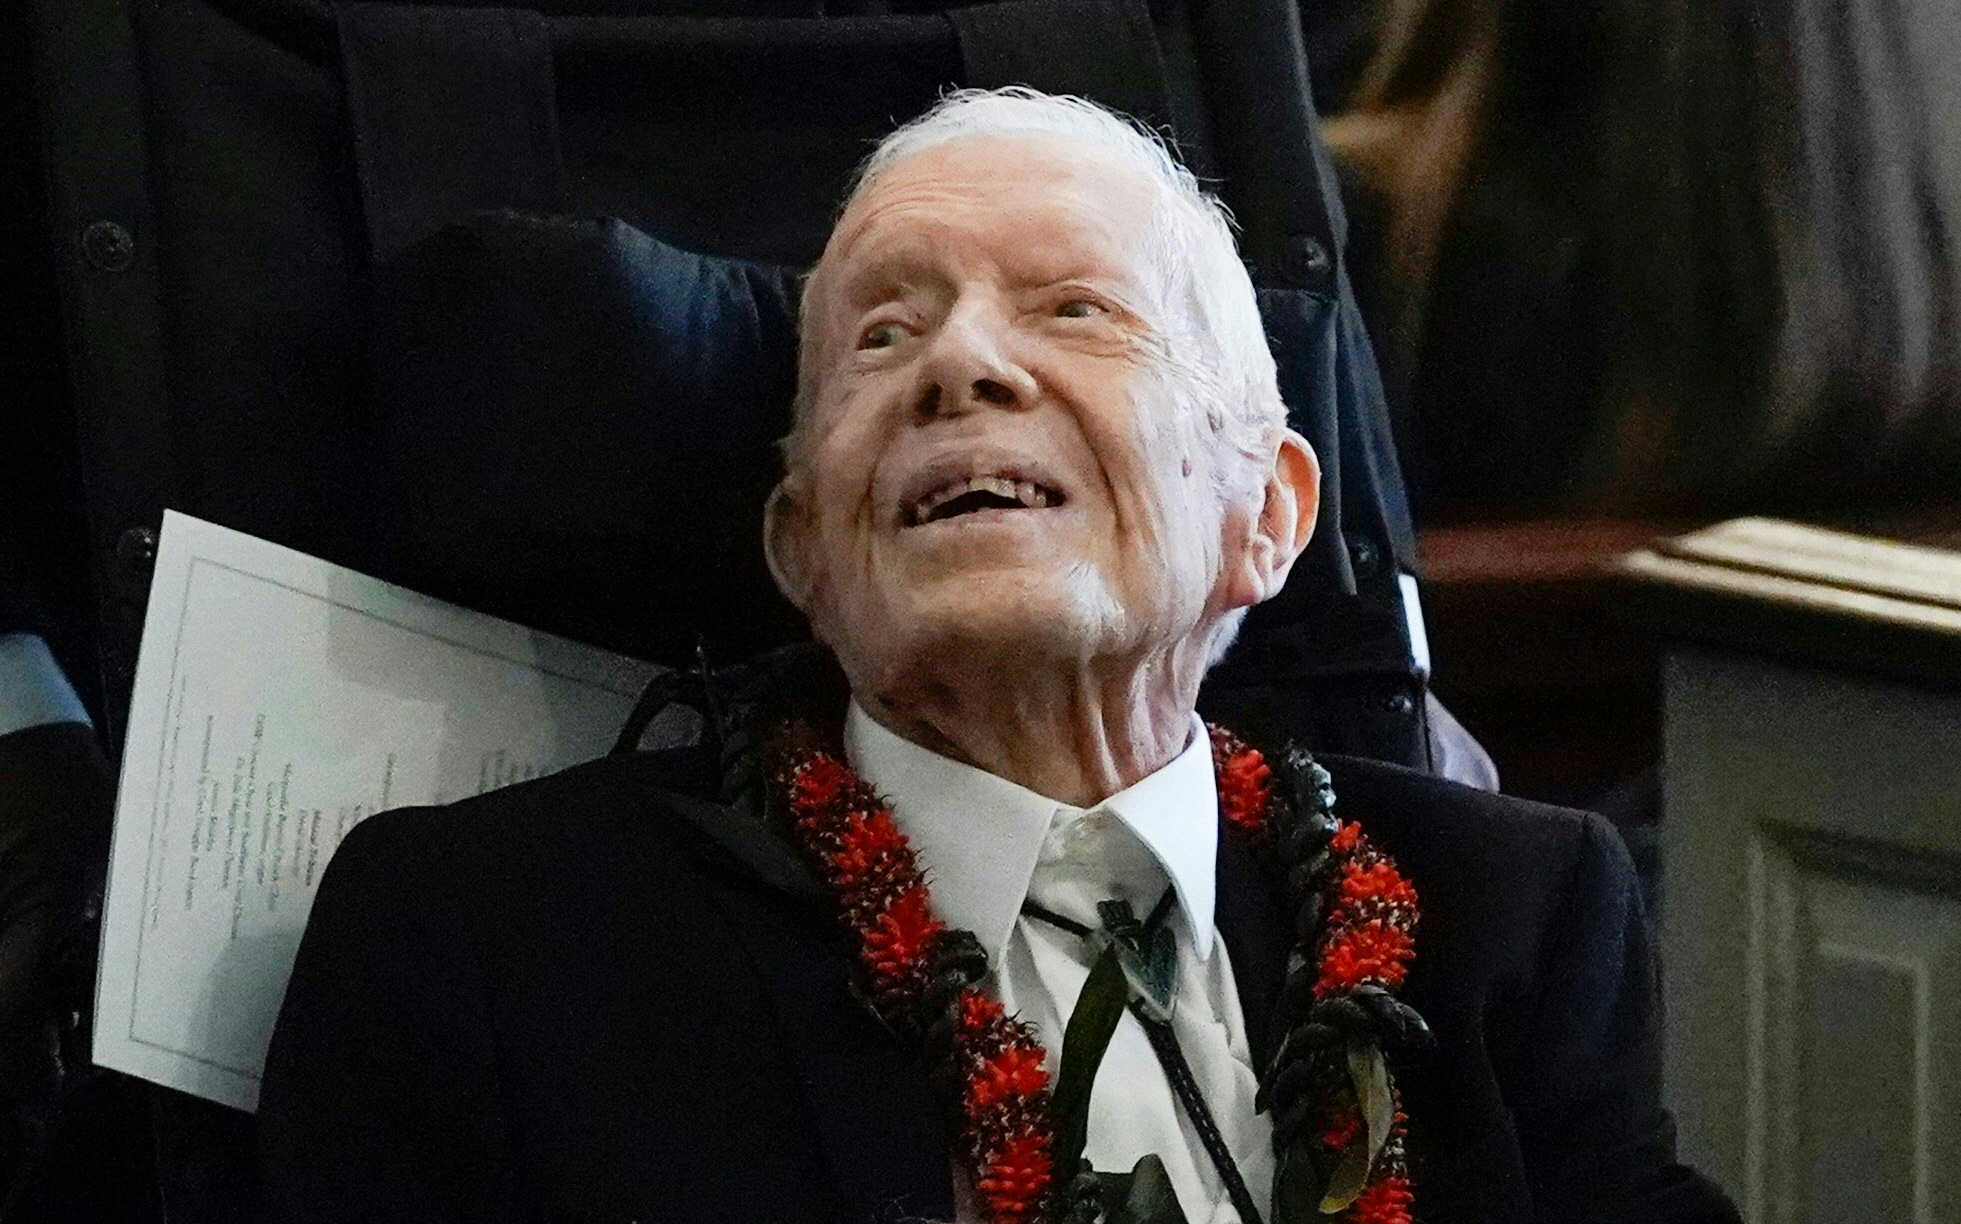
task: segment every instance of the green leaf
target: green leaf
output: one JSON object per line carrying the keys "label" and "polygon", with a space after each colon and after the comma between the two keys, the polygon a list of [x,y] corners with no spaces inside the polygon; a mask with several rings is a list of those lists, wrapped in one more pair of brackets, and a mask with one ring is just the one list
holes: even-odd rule
{"label": "green leaf", "polygon": [[1365,1144],[1351,1143],[1342,1153],[1328,1179],[1318,1210],[1322,1215],[1334,1215],[1345,1211],[1355,1200],[1366,1185],[1371,1163]]}
{"label": "green leaf", "polygon": [[1066,1028],[1058,1082],[1050,1104],[1056,1127],[1055,1159],[1059,1178],[1072,1177],[1079,1166],[1086,1141],[1090,1098],[1095,1076],[1128,1000],[1128,985],[1113,944],[1105,947],[1091,967]]}
{"label": "green leaf", "polygon": [[1178,1201],[1162,1161],[1156,1154],[1140,1158],[1130,1173],[1118,1175],[1101,1175],[1106,1224],[1187,1224],[1187,1219]]}
{"label": "green leaf", "polygon": [[1318,1216],[1326,1182],[1311,1152],[1308,1139],[1303,1136],[1279,1154],[1276,1171],[1273,1198],[1273,1213],[1276,1224],[1304,1224]]}
{"label": "green leaf", "polygon": [[1347,1063],[1357,1102],[1367,1128],[1366,1158],[1370,1167],[1386,1145],[1394,1118],[1394,1099],[1390,1086],[1386,1062],[1379,1045],[1369,1040],[1351,1040],[1346,1047]]}
{"label": "green leaf", "polygon": [[1126,1209],[1130,1189],[1134,1179],[1134,1173],[1115,1174],[1098,1172],[1097,1190],[1102,1214],[1099,1218],[1102,1224],[1120,1224],[1122,1212]]}

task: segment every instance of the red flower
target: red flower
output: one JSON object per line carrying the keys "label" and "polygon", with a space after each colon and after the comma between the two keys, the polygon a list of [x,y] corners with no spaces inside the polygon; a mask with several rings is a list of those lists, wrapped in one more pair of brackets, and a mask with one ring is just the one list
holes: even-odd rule
{"label": "red flower", "polygon": [[1036,1217],[1051,1183],[1053,1166],[1048,1137],[1038,1133],[1022,1135],[1010,1140],[986,1163],[975,1183],[978,1194],[987,1204],[990,1219],[1008,1224],[1022,1224]]}
{"label": "red flower", "polygon": [[1417,895],[1414,889],[1388,859],[1379,859],[1366,868],[1352,861],[1344,865],[1341,886],[1341,901],[1350,904],[1374,900],[1385,904],[1413,907],[1417,904]]}
{"label": "red flower", "polygon": [[1232,751],[1221,761],[1215,760],[1219,800],[1222,813],[1230,825],[1244,832],[1254,832],[1264,827],[1270,800],[1271,770],[1260,752],[1234,742]]}
{"label": "red flower", "polygon": [[1360,843],[1361,837],[1360,825],[1351,821],[1343,823],[1329,842],[1329,849],[1336,854],[1349,854],[1354,852]]}
{"label": "red flower", "polygon": [[794,773],[794,793],[791,802],[806,819],[819,813],[811,809],[821,809],[831,804],[852,780],[852,773],[843,763],[827,755],[816,755]]}
{"label": "red flower", "polygon": [[1332,1151],[1342,1151],[1362,1132],[1364,1125],[1361,1115],[1353,1109],[1343,1111],[1334,1122],[1330,1124],[1321,1137],[1323,1146]]}
{"label": "red flower", "polygon": [[876,976],[887,980],[908,977],[920,964],[931,943],[945,927],[931,913],[925,886],[915,885],[898,896],[863,933],[863,956]]}
{"label": "red flower", "polygon": [[898,829],[887,812],[881,810],[868,814],[854,812],[847,814],[845,826],[839,836],[837,849],[827,857],[836,886],[842,890],[853,888],[879,866],[883,859],[908,847],[907,839]]}
{"label": "red flower", "polygon": [[982,1062],[968,1077],[969,1108],[977,1113],[1013,1096],[1032,1097],[1047,1088],[1048,1076],[1043,1066],[1042,1049],[1010,1045]]}
{"label": "red flower", "polygon": [[970,1037],[978,1036],[996,1022],[1003,1018],[1004,1008],[1000,1002],[975,989],[969,988],[959,995],[960,1012],[959,1023],[964,1033]]}
{"label": "red flower", "polygon": [[1317,996],[1336,990],[1353,988],[1366,982],[1371,982],[1392,990],[1403,985],[1407,972],[1407,963],[1414,954],[1414,941],[1406,931],[1376,923],[1340,930],[1324,949],[1320,974],[1315,989]]}
{"label": "red flower", "polygon": [[1370,1182],[1350,1207],[1347,1217],[1350,1224],[1413,1224],[1410,1209],[1414,1197],[1406,1177],[1392,1176]]}

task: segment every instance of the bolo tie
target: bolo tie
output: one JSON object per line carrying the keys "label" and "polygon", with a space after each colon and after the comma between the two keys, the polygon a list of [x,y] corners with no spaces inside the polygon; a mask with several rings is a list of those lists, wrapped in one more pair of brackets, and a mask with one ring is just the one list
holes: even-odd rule
{"label": "bolo tie", "polygon": [[1095,929],[1026,898],[1021,913],[1082,939],[1092,952],[1092,961],[1108,951],[1122,970],[1127,990],[1126,1008],[1140,1025],[1179,1103],[1188,1118],[1243,1224],[1261,1224],[1262,1217],[1178,1042],[1171,1021],[1177,976],[1175,937],[1166,921],[1175,901],[1174,889],[1167,888],[1146,918],[1138,920],[1127,900],[1108,900],[1097,903],[1103,926]]}

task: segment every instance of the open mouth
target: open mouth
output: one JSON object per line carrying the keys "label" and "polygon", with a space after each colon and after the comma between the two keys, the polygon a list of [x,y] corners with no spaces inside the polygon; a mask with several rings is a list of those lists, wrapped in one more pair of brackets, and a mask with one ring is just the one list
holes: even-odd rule
{"label": "open mouth", "polygon": [[984,511],[1045,509],[1060,506],[1065,500],[1060,491],[1038,482],[1004,475],[979,475],[951,480],[934,488],[911,504],[906,511],[907,527],[944,521]]}

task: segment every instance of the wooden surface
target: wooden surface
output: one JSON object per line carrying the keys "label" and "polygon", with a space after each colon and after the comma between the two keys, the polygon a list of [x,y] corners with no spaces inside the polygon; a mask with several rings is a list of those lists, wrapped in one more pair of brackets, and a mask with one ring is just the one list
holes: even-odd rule
{"label": "wooden surface", "polygon": [[1670,650],[1665,671],[1662,954],[1669,1019],[1667,1083],[1684,1157],[1725,1184],[1751,1224],[1961,1224],[1961,690],[1929,688],[1855,669],[1791,662],[1746,651],[1691,645]]}
{"label": "wooden surface", "polygon": [[1560,802],[1590,804],[1643,772],[1659,753],[1655,663],[1646,630],[1624,610],[1626,591],[1612,575],[1615,559],[1667,532],[1675,523],[1597,518],[1454,525],[1427,530],[1419,536],[1419,556],[1437,694],[1493,754],[1507,792]]}
{"label": "wooden surface", "polygon": [[[1454,523],[1427,528],[1419,535],[1419,557],[1437,693],[1493,753],[1508,792],[1561,802],[1593,804],[1651,768],[1659,755],[1657,610],[1615,567],[1624,556],[1705,525],[1708,519],[1594,517]],[[1868,508],[1815,516],[1820,522],[1898,540],[1961,549],[1961,505]],[[1670,633],[1719,630],[1735,615],[1732,605],[1690,601],[1662,620]]]}
{"label": "wooden surface", "polygon": [[1869,537],[1773,519],[1743,517],[1629,553],[1616,568],[1629,581],[1645,610],[1669,636],[1880,673],[1916,682],[1961,685],[1961,552]]}
{"label": "wooden surface", "polygon": [[1724,1182],[1752,1224],[1961,1224],[1961,553],[1777,520],[1747,517],[1655,542],[1629,553],[1615,568],[1666,642],[1662,692],[1663,960],[1670,1021],[1667,1081],[1684,1157]]}
{"label": "wooden surface", "polygon": [[[1456,525],[1423,532],[1420,550],[1438,693],[1491,749],[1510,792],[1603,807],[1661,757],[1662,956],[1670,1016],[1668,1083],[1685,1157],[1727,1184],[1752,1224],[1961,1224],[1961,684],[1948,683],[1940,652],[1961,640],[1961,557],[1760,521],[1680,538],[1691,523],[1581,519]],[[1961,512],[1938,507],[1862,518],[1853,524],[1891,538],[1961,548]]]}

